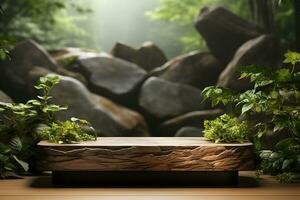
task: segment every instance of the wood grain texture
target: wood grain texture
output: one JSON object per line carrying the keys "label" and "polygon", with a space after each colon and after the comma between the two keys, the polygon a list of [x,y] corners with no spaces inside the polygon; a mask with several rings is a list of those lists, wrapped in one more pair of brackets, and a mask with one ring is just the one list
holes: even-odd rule
{"label": "wood grain texture", "polygon": [[254,162],[252,148],[252,143],[236,144],[216,144],[206,141],[202,138],[155,138],[99,138],[99,141],[65,145],[58,145],[43,141],[39,145],[44,154],[39,166],[44,170],[59,171],[226,171],[249,170],[254,169]]}

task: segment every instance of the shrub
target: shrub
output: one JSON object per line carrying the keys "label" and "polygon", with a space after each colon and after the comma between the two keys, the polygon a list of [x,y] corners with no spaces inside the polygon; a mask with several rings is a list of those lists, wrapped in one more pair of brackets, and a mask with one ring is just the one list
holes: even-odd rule
{"label": "shrub", "polygon": [[[285,54],[284,64],[287,66],[277,69],[273,69],[264,67],[250,66],[241,68],[241,78],[248,78],[254,84],[254,88],[241,93],[236,93],[227,89],[213,86],[205,88],[203,92],[204,99],[212,99],[212,105],[222,104],[226,105],[230,104],[234,107],[239,109],[241,114],[248,115],[262,113],[270,119],[265,122],[260,122],[252,129],[258,131],[252,139],[259,154],[262,160],[260,168],[262,172],[277,175],[282,180],[289,180],[293,177],[298,176],[289,176],[294,172],[300,172],[300,90],[300,72],[297,72],[295,69],[300,62],[300,53],[289,51]],[[275,133],[279,131],[285,131],[287,135],[285,139],[276,144],[273,151],[261,151],[262,144],[261,143],[262,139],[270,129]]]}
{"label": "shrub", "polygon": [[227,143],[237,142],[242,143],[248,140],[248,136],[247,134],[248,130],[246,122],[238,122],[237,118],[233,118],[226,114],[225,114],[213,120],[205,120],[204,123],[204,137],[216,143],[222,142]]}
{"label": "shrub", "polygon": [[71,120],[63,121],[52,122],[49,127],[44,128],[41,132],[41,134],[43,138],[55,143],[71,143],[81,141],[96,140],[97,138],[96,134],[94,130],[86,120],[82,120],[75,118],[71,118]]}
{"label": "shrub", "polygon": [[[67,107],[50,103],[51,98],[50,94],[51,90],[59,81],[59,76],[48,76],[40,78],[39,84],[34,87],[40,91],[41,95],[34,99],[24,103],[8,103],[0,102],[0,178],[4,178],[10,176],[16,177],[19,173],[23,173],[28,171],[31,166],[33,169],[33,163],[26,163],[30,160],[34,160],[37,151],[35,147],[37,142],[41,139],[49,139],[54,142],[70,142],[93,139],[96,137],[90,135],[78,126],[85,124],[85,125],[89,124],[85,121],[79,119],[64,122],[56,121],[54,117],[54,113],[67,109]],[[45,130],[41,129],[41,124],[47,127]]]}

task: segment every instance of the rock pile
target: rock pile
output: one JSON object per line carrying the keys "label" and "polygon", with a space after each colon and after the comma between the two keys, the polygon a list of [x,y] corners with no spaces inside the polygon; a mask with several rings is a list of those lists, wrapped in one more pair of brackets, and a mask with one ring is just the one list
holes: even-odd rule
{"label": "rock pile", "polygon": [[110,54],[91,51],[78,48],[66,48],[48,52],[35,42],[30,40],[19,43],[11,53],[13,59],[6,61],[1,61],[0,66],[1,77],[0,82],[0,101],[11,102],[10,96],[16,102],[24,101],[32,97],[33,93],[32,85],[41,76],[52,73],[59,74],[62,81],[55,87],[52,93],[54,103],[69,104],[69,110],[58,115],[59,119],[65,119],[73,116],[85,119],[91,122],[100,136],[201,136],[204,119],[212,119],[222,114],[224,110],[218,109],[212,110],[206,103],[202,103],[201,90],[209,85],[217,85],[242,91],[250,87],[249,81],[239,81],[237,76],[240,65],[246,65],[277,66],[281,59],[282,52],[279,41],[274,37],[267,35],[257,26],[241,18],[221,7],[211,9],[207,8],[202,10],[195,23],[196,28],[206,41],[209,49],[208,53],[196,51],[175,58],[168,61],[161,49],[157,45],[147,42],[137,49],[117,42]]}

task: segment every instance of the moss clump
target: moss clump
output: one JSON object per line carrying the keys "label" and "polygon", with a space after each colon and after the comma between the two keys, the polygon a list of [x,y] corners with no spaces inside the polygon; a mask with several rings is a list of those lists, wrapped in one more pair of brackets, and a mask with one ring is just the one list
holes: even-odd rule
{"label": "moss clump", "polygon": [[47,127],[42,130],[41,134],[43,138],[55,143],[71,143],[83,141],[96,140],[97,138],[96,134],[94,130],[87,121],[78,119],[76,118],[71,118],[71,120],[63,121],[57,121],[52,123]]}
{"label": "moss clump", "polygon": [[227,143],[237,142],[242,143],[248,140],[248,128],[246,122],[240,122],[235,118],[229,116],[229,115],[225,114],[213,120],[205,120],[204,123],[204,137],[207,139],[216,143],[222,142]]}

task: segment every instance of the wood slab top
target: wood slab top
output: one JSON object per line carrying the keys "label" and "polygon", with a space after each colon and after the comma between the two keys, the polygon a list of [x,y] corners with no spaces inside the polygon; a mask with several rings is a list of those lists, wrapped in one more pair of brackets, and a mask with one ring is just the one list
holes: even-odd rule
{"label": "wood slab top", "polygon": [[128,147],[137,146],[171,146],[169,147],[178,146],[233,146],[235,147],[250,146],[254,145],[250,142],[240,143],[220,143],[216,144],[209,141],[202,137],[98,137],[97,141],[91,141],[69,144],[58,144],[52,143],[48,141],[42,141],[38,143],[38,146],[45,147],[53,147],[57,146],[62,147],[98,147],[119,146],[123,147],[130,146]]}

